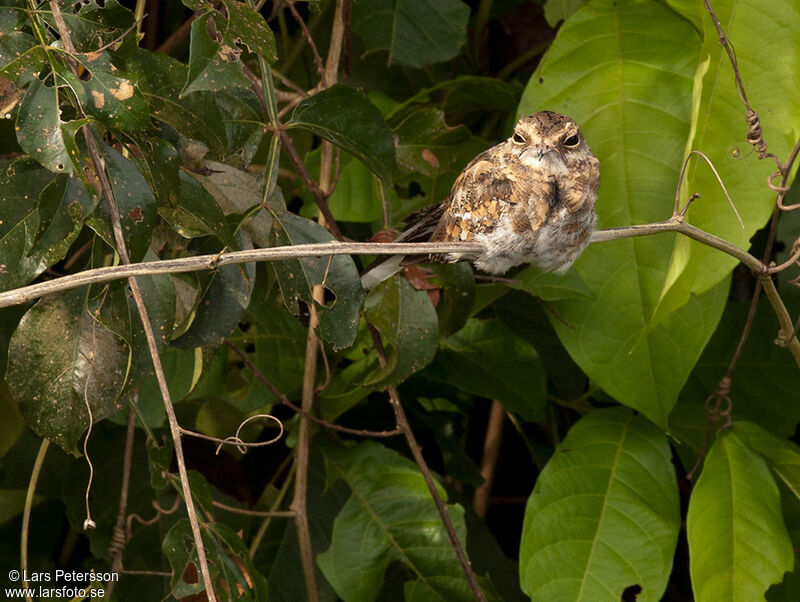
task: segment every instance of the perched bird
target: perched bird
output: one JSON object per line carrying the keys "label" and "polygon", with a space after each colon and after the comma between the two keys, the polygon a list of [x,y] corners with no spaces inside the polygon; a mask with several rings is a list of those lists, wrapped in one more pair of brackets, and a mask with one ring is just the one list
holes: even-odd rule
{"label": "perched bird", "polygon": [[[596,218],[594,207],[599,180],[599,161],[592,153],[576,123],[567,116],[552,111],[541,111],[519,120],[510,138],[480,154],[468,164],[456,180],[449,195],[441,204],[423,209],[409,216],[407,226],[396,242],[438,242],[473,241],[483,243],[484,251],[472,254],[454,253],[434,255],[422,259],[436,263],[449,263],[470,259],[477,268],[492,274],[502,274],[512,267],[524,263],[533,263],[543,270],[563,273],[570,267],[588,243]],[[362,277],[364,288],[370,288],[400,270],[407,263],[403,257],[393,257],[368,269]]]}

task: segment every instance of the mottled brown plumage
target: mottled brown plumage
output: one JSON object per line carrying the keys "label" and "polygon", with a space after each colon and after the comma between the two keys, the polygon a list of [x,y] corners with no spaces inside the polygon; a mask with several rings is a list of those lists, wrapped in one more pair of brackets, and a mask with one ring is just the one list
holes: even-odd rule
{"label": "mottled brown plumage", "polygon": [[[545,271],[566,272],[585,247],[596,220],[594,206],[599,179],[599,162],[591,152],[576,123],[568,117],[554,112],[542,111],[519,120],[511,137],[477,156],[457,178],[447,199],[439,205],[421,210],[410,217],[408,227],[397,241],[476,241],[484,244],[486,250],[476,255],[449,254],[431,256],[428,261],[441,262],[472,260],[476,267],[490,273],[499,274],[520,263],[534,263]],[[367,286],[377,277],[379,281],[392,273],[385,266],[380,274],[365,274]]]}

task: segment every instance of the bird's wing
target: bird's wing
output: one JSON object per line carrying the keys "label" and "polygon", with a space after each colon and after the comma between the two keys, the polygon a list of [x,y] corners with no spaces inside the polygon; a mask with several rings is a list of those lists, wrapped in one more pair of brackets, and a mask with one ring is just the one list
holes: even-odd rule
{"label": "bird's wing", "polygon": [[524,168],[515,162],[506,161],[493,149],[489,149],[470,163],[459,176],[454,184],[446,207],[430,240],[435,241],[468,241],[473,239],[476,234],[490,232],[494,229],[504,214],[511,210],[513,206],[530,200],[534,191],[529,175],[530,170]]}

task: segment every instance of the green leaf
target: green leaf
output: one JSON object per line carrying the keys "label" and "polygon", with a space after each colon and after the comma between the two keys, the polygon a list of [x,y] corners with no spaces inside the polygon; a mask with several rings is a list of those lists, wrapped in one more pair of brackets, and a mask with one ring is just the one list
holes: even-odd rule
{"label": "green leaf", "polygon": [[65,122],[61,122],[57,88],[46,86],[39,78],[34,78],[21,102],[16,121],[17,140],[21,148],[33,158],[50,170],[59,173],[71,173],[74,168],[73,161],[78,162],[77,151],[74,142],[64,130]]}
{"label": "green leaf", "polygon": [[[376,600],[388,564],[393,561],[402,562],[413,575],[413,581],[405,587],[423,588],[428,597],[412,599],[439,600],[450,602],[474,599],[469,590],[425,482],[413,463],[394,452],[370,441],[348,448],[322,447],[325,458],[328,486],[341,478],[349,487],[352,494],[335,520],[330,549],[316,557],[318,564],[329,583],[344,600]],[[466,534],[462,507],[451,505],[448,510],[460,540],[464,543]],[[445,491],[437,484],[440,495],[446,499]]]}
{"label": "green leaf", "polygon": [[[150,246],[151,237],[157,218],[157,204],[153,193],[145,179],[133,163],[111,147],[103,145],[102,150],[103,156],[119,214],[124,239],[132,262],[140,261]],[[101,235],[110,246],[115,247],[114,238],[110,228],[110,219],[107,202],[99,203],[96,211],[88,221],[92,228]]]}
{"label": "green leaf", "polygon": [[761,454],[766,460],[771,469],[779,476],[789,490],[800,500],[800,446],[788,440],[780,438],[757,424],[746,421],[735,421],[733,430],[739,437],[746,444],[753,450]]}
{"label": "green leaf", "polygon": [[395,167],[395,149],[392,135],[380,112],[362,91],[342,84],[337,84],[302,101],[295,109],[287,126],[305,129],[339,146],[359,159],[377,175],[386,181],[390,181]]}
{"label": "green leaf", "polygon": [[135,75],[122,72],[112,64],[110,55],[106,52],[91,52],[86,54],[77,54],[74,58],[86,73],[85,78],[77,79],[68,68],[60,71],[59,75],[77,95],[86,114],[95,117],[109,127],[128,130],[142,130],[150,127],[150,118],[148,106],[143,96],[135,87]]}
{"label": "green leaf", "polygon": [[[747,249],[755,232],[765,225],[772,212],[776,193],[766,185],[767,177],[777,169],[773,159],[760,160],[746,141],[745,107],[741,101],[727,54],[719,43],[716,29],[704,9],[702,19],[703,43],[697,68],[691,132],[686,148],[703,151],[715,165],[737,208],[745,225],[743,230],[708,165],[694,157],[688,168],[682,192],[684,202],[694,191],[702,194],[702,200],[691,205],[686,221],[741,248]],[[796,61],[774,61],[772,57],[764,54],[760,40],[768,39],[774,56],[800,56],[800,39],[793,33],[800,28],[800,15],[793,0],[739,3],[734,0],[714,1],[714,10],[733,46],[750,103],[759,114],[761,126],[770,151],[780,157],[786,157],[800,134],[800,116],[793,106],[800,74],[800,64]],[[690,295],[702,293],[726,278],[739,260],[687,238],[681,248],[675,249],[671,266],[680,277],[671,284],[664,302],[669,308],[681,303]]]}
{"label": "green leaf", "polygon": [[470,11],[468,6],[459,0],[363,0],[354,4],[352,8],[352,25],[355,32],[363,41],[367,51],[388,50],[389,54],[388,62],[417,68],[454,58],[466,41],[467,25]]}
{"label": "green leaf", "polygon": [[226,35],[240,45],[245,45],[249,51],[256,54],[271,63],[275,62],[278,58],[275,40],[272,31],[260,13],[244,3],[233,0],[223,0],[227,11],[229,23]]}
{"label": "green leaf", "polygon": [[[319,313],[319,336],[337,349],[349,347],[355,339],[358,327],[363,291],[355,264],[349,254],[329,257],[306,257],[299,259],[277,261],[273,263],[287,309],[298,315],[298,300],[308,304],[314,303]],[[318,224],[289,213],[275,214],[276,222],[272,232],[273,246],[280,246],[333,241],[331,234]],[[322,304],[313,299],[312,290],[315,285],[322,285],[333,299]]]}
{"label": "green leaf", "polygon": [[91,406],[94,423],[119,411],[117,400],[125,382],[129,349],[123,340],[100,324],[87,312],[85,304],[86,290],[78,288],[60,295],[53,295],[42,299],[25,314],[10,342],[7,382],[29,427],[41,437],[46,437],[70,453],[77,453],[77,441],[89,424],[86,402]]}
{"label": "green leaf", "polygon": [[[221,343],[223,338],[232,332],[242,318],[249,304],[255,280],[255,266],[251,263],[224,265],[211,272],[200,274],[200,289],[195,303],[193,320],[187,331],[172,341],[173,345],[181,349],[190,349],[196,347]],[[210,245],[201,251],[211,252],[211,248],[218,248]]]}
{"label": "green leaf", "polygon": [[692,492],[687,515],[687,531],[693,592],[697,602],[729,600],[765,601],[764,595],[769,586],[782,580],[784,572],[792,570],[794,552],[783,521],[778,488],[763,458],[745,445],[736,433],[729,430],[719,436],[709,451],[700,476]]}
{"label": "green leaf", "polygon": [[387,388],[398,384],[430,363],[435,355],[438,339],[438,322],[436,313],[426,292],[413,289],[405,278],[394,277],[384,281],[370,291],[365,302],[365,317],[380,333],[386,354],[386,365],[375,372],[364,384],[378,388]]}
{"label": "green leaf", "polygon": [[440,298],[436,308],[440,334],[447,335],[459,330],[464,326],[471,313],[475,299],[475,285],[472,268],[467,261],[453,264],[433,264],[432,269],[437,278],[440,294]]}
{"label": "green leaf", "polygon": [[[127,39],[135,39],[136,31],[132,26],[134,22],[134,16],[131,11],[121,6],[117,0],[104,0],[102,4],[95,0],[84,0],[73,4],[66,3],[62,9],[62,15],[69,29],[71,38],[78,52],[92,52],[100,48],[112,45],[119,45],[123,39],[123,33]],[[55,27],[55,23],[51,14],[46,13],[47,20]]]}
{"label": "green leaf", "polygon": [[532,422],[546,422],[546,377],[535,348],[498,320],[479,320],[473,318],[458,332],[442,340],[434,364],[425,372],[426,376],[451,384],[460,390],[476,395],[500,401],[507,409]]}
{"label": "green leaf", "polygon": [[0,290],[9,290],[26,284],[48,266],[42,266],[39,257],[30,257],[29,252],[34,244],[34,238],[39,225],[38,204],[37,200],[44,189],[53,179],[53,174],[34,161],[28,158],[23,158],[11,163],[5,161],[0,164],[0,191],[0,260]]}
{"label": "green leaf", "polygon": [[663,434],[645,419],[621,408],[593,411],[574,425],[540,475],[526,506],[520,554],[520,577],[523,589],[534,600],[577,600],[597,602],[617,602],[626,588],[637,585],[643,590],[635,598],[641,602],[660,600],[667,586],[680,525],[680,512],[677,485],[669,447]]}
{"label": "green leaf", "polygon": [[[601,165],[601,183],[597,204],[599,227],[605,228],[660,221],[669,217],[690,123],[693,74],[700,42],[696,31],[689,23],[658,2],[625,0],[616,2],[596,1],[577,11],[565,22],[526,89],[518,113],[527,114],[544,107],[567,113],[580,124]],[[658,307],[677,235],[659,235],[592,244],[574,265],[589,292],[551,303],[560,319],[550,318],[569,354],[590,377],[616,400],[641,411],[662,428],[681,388],[722,314],[727,286],[724,282],[681,305]]]}
{"label": "green leaf", "polygon": [[179,172],[180,189],[174,205],[159,208],[159,213],[173,228],[179,235],[188,238],[210,235],[214,236],[230,249],[235,250],[239,248],[231,224],[229,224],[216,201],[195,178],[183,171]]}
{"label": "green leaf", "polygon": [[219,108],[224,122],[227,140],[226,155],[240,158],[244,165],[249,165],[259,146],[264,137],[266,130],[263,120],[263,113],[257,97],[253,91],[240,89],[232,90],[225,89],[214,94],[215,100]]}
{"label": "green leaf", "polygon": [[588,3],[588,0],[547,0],[544,7],[544,15],[547,22],[550,27],[554,28],[562,21],[570,17],[574,12]]}
{"label": "green leaf", "polygon": [[0,37],[0,77],[7,78],[21,85],[29,79],[33,78],[43,68],[45,54],[42,48],[31,35],[23,32],[15,31],[9,32],[5,31]]}
{"label": "green leaf", "polygon": [[138,87],[147,101],[153,118],[168,125],[187,138],[203,143],[214,157],[221,157],[225,155],[227,146],[225,124],[213,94],[206,92],[197,92],[184,98],[180,96],[180,92],[188,75],[188,68],[178,61],[166,55],[141,49],[136,52],[131,60],[123,65],[125,69],[139,73]]}
{"label": "green leaf", "polygon": [[240,51],[229,45],[224,35],[222,44],[210,38],[209,28],[214,27],[221,18],[214,19],[212,13],[206,13],[192,22],[191,29],[189,68],[186,82],[180,94],[182,98],[188,96],[194,92],[206,90],[213,92],[228,88],[249,88],[252,84],[242,71],[242,65],[239,59]]}

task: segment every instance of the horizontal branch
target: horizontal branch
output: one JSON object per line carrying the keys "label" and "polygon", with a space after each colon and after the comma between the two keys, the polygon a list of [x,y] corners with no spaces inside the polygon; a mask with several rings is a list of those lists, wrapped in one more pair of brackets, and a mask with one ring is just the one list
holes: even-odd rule
{"label": "horizontal branch", "polygon": [[[0,308],[26,303],[46,295],[82,286],[129,277],[171,273],[183,273],[214,269],[221,266],[232,264],[339,255],[425,255],[435,253],[474,253],[483,250],[483,244],[472,242],[431,243],[357,243],[332,241],[328,242],[227,252],[214,255],[205,255],[92,269],[78,273],[0,293]],[[677,232],[736,258],[756,274],[765,278],[765,290],[781,325],[780,344],[789,348],[800,367],[800,342],[793,334],[794,326],[786,308],[767,274],[767,268],[761,260],[725,240],[693,226],[678,216],[661,222],[595,231],[589,242],[596,243],[668,232]]]}

